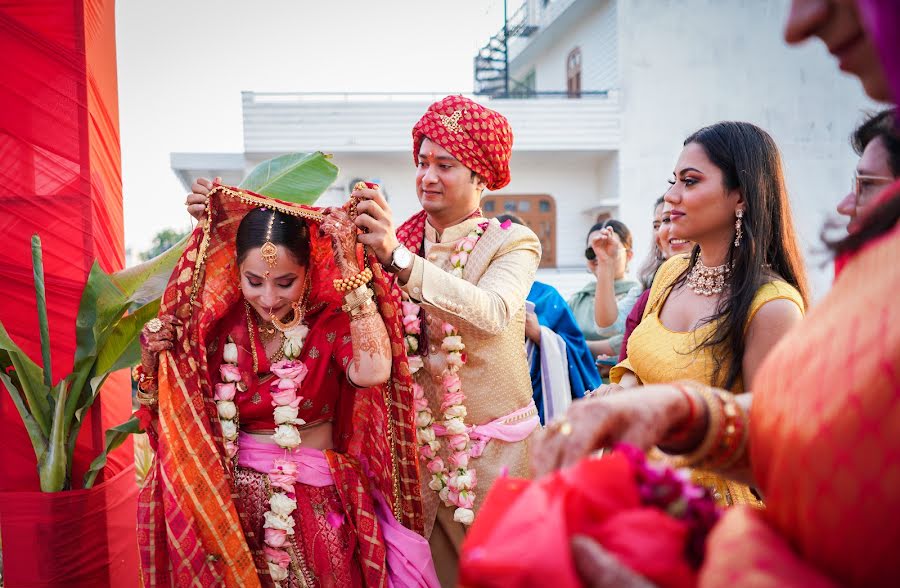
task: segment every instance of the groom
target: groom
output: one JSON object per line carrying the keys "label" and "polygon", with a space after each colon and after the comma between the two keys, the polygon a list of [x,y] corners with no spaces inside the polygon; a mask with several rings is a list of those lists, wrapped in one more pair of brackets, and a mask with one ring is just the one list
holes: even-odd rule
{"label": "groom", "polygon": [[[431,105],[413,129],[413,155],[416,166],[416,193],[423,209],[396,229],[388,203],[377,189],[356,189],[352,195],[358,202],[356,224],[367,231],[357,238],[370,247],[387,270],[396,273],[396,282],[407,301],[404,305],[405,323],[411,324],[417,311],[418,324],[407,331],[414,339],[410,352],[420,354],[421,367],[414,377],[436,423],[434,436],[421,428],[430,418],[417,419],[423,451],[429,459],[421,463],[423,497],[426,511],[426,530],[442,586],[455,586],[459,552],[466,528],[496,478],[507,471],[512,476],[529,477],[528,439],[539,423],[532,396],[528,364],[524,348],[525,302],[542,253],[538,237],[525,226],[483,219],[479,206],[483,190],[498,190],[510,182],[509,161],[513,139],[511,127],[504,116],[461,96],[449,96]],[[458,372],[458,382],[446,379],[448,367],[461,363],[457,340],[441,329],[449,322],[461,338],[466,357]],[[461,444],[459,414],[469,434],[468,444],[460,451]],[[459,475],[458,465],[475,471],[474,475]],[[457,386],[464,397],[463,408],[452,405],[460,399]],[[443,476],[444,484],[434,480]]]}

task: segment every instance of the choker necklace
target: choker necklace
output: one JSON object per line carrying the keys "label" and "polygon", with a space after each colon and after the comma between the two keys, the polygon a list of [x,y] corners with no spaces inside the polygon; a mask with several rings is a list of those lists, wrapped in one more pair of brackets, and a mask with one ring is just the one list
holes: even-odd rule
{"label": "choker necklace", "polygon": [[696,263],[691,269],[686,280],[689,288],[698,295],[709,296],[720,294],[724,289],[726,279],[731,275],[730,267],[727,263],[722,265],[711,267],[705,266],[698,256]]}

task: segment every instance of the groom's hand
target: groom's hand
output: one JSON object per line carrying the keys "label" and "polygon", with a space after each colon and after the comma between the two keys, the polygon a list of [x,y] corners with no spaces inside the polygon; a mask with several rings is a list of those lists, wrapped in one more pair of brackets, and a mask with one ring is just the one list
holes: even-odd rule
{"label": "groom's hand", "polygon": [[352,196],[360,199],[357,208],[357,216],[354,223],[365,232],[359,234],[357,240],[361,243],[370,247],[380,262],[384,265],[390,263],[393,251],[399,244],[396,234],[391,210],[377,186],[373,188],[357,188],[352,192]]}

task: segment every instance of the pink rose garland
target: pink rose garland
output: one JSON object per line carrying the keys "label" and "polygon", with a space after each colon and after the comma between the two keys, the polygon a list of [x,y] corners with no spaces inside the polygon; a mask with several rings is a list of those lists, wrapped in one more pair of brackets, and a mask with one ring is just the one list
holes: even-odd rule
{"label": "pink rose garland", "polygon": [[[302,350],[308,328],[301,324],[284,333],[285,337],[282,349],[286,358],[270,366],[275,378],[270,387],[276,429],[272,437],[276,444],[288,451],[300,445],[301,439],[297,426],[306,423],[298,417],[300,403],[304,399],[298,393],[308,372],[304,363],[296,360]],[[277,588],[288,578],[291,558],[286,548],[288,537],[294,535],[294,524],[293,513],[297,507],[294,485],[298,468],[294,462],[281,458],[273,460],[273,467],[268,474],[270,485],[273,491],[269,499],[269,510],[264,513],[264,552],[270,574]],[[221,383],[216,384],[214,395],[223,435],[225,455],[230,459],[236,457],[238,432],[235,396],[243,377],[237,365],[237,346],[230,338],[223,348],[223,363],[220,369]]]}
{"label": "pink rose garland", "polygon": [[[469,526],[474,520],[475,487],[477,482],[475,470],[469,468],[470,439],[465,421],[466,414],[465,399],[458,372],[466,362],[465,347],[461,335],[451,323],[443,323],[441,333],[443,337],[441,347],[447,355],[447,367],[441,375],[441,384],[444,391],[440,408],[442,415],[441,427],[448,451],[446,460],[439,455],[441,445],[434,427],[435,419],[425,397],[423,388],[417,383],[413,384],[414,405],[416,412],[417,437],[420,454],[431,477],[429,488],[437,492],[447,506],[455,505],[454,520]],[[419,335],[421,330],[420,306],[408,300],[401,302],[402,318],[410,370],[414,374],[424,366],[419,347]],[[472,251],[488,226],[488,222],[481,222],[457,244],[450,259],[452,276],[460,277]]]}

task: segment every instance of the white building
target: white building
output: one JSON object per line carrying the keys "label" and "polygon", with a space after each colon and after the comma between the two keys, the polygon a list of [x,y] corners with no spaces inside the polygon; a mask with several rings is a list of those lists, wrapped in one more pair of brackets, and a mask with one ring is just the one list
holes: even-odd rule
{"label": "white building", "polygon": [[[831,279],[817,238],[824,219],[847,188],[856,160],[846,141],[864,107],[870,106],[856,80],[840,74],[822,46],[788,48],[780,38],[788,0],[526,0],[507,21],[508,41],[504,56],[502,31],[489,42],[476,63],[476,90],[483,93],[475,98],[507,116],[516,135],[511,165],[512,182],[484,203],[496,214],[513,207],[530,221],[544,240],[545,254],[541,279],[555,283],[566,296],[588,279],[582,269],[586,231],[599,214],[610,213],[624,221],[636,235],[636,266],[648,251],[651,203],[664,192],[684,137],[700,127],[724,119],[751,121],[770,131],[782,149],[796,221],[799,226],[815,291],[821,296]],[[284,152],[320,150],[333,153],[341,174],[320,203],[341,203],[356,179],[374,179],[383,185],[398,220],[417,211],[410,129],[436,95],[269,94],[245,92],[243,96],[244,154],[172,154],[172,166],[187,187],[196,175],[218,176],[235,183],[258,162]],[[509,83],[501,73],[508,62]]]}

